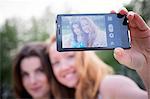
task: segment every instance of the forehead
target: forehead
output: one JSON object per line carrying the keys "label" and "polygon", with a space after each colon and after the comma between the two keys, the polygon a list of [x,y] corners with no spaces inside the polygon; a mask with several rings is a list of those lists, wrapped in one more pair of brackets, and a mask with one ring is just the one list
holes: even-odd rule
{"label": "forehead", "polygon": [[21,63],[21,70],[26,71],[32,71],[40,67],[41,66],[41,62],[39,57],[35,56],[31,56],[31,57],[24,58]]}
{"label": "forehead", "polygon": [[64,57],[70,55],[75,54],[75,52],[58,52],[56,48],[56,42],[52,44],[49,49],[49,53],[50,57]]}

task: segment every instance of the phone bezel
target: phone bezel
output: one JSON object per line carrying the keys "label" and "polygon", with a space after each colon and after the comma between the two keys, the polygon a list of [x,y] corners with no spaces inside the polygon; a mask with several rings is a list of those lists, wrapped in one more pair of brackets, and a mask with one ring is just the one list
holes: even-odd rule
{"label": "phone bezel", "polygon": [[[117,13],[116,14],[114,13],[104,13],[102,14],[61,14],[57,15],[56,24],[57,28],[56,32],[57,44],[57,50],[61,52],[64,51],[82,51],[97,50],[112,50],[116,48],[117,47],[112,48],[106,47],[91,47],[77,48],[62,48],[62,33],[60,32],[61,28],[61,21],[60,20],[62,19],[59,19],[63,16],[83,16],[98,15],[109,15],[113,14],[114,16],[114,14],[120,17],[124,16]],[[121,47],[125,49],[130,49],[131,48],[130,39],[130,33],[128,32],[129,30],[129,28],[127,32],[128,37],[127,35],[128,43],[128,47]],[[127,27],[128,29],[128,26]]]}

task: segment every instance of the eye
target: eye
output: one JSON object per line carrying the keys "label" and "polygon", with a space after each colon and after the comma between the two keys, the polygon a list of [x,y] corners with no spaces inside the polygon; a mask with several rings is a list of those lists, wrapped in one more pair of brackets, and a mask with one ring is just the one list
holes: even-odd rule
{"label": "eye", "polygon": [[75,56],[73,53],[72,55],[68,55],[67,58],[69,60],[74,60]]}
{"label": "eye", "polygon": [[22,72],[21,75],[23,78],[28,76],[30,75],[26,72]]}
{"label": "eye", "polygon": [[61,63],[58,61],[56,61],[52,63],[52,66],[57,66]]}
{"label": "eye", "polygon": [[44,68],[43,69],[41,65],[40,68],[37,69],[36,72],[43,73],[45,73]]}
{"label": "eye", "polygon": [[71,55],[69,55],[68,58],[74,58],[76,56],[73,54]]}

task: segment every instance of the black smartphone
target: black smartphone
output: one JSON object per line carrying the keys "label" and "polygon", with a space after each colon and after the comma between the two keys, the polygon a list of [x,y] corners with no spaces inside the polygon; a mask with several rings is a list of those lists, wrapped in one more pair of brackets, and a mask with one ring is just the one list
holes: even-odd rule
{"label": "black smartphone", "polygon": [[57,15],[56,23],[57,25],[56,35],[57,39],[57,50],[60,51],[77,51],[96,50],[102,50],[113,49],[117,47],[121,47],[125,49],[129,49],[130,47],[130,37],[128,27],[128,21],[125,15],[118,14],[114,14],[108,13],[110,14],[61,14]]}

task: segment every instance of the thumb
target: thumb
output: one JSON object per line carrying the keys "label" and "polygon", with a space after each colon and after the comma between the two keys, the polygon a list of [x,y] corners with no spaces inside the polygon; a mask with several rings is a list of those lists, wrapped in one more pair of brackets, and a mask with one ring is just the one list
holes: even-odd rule
{"label": "thumb", "polygon": [[129,68],[136,70],[140,70],[143,66],[145,62],[145,59],[143,55],[137,51],[132,49],[131,51],[131,49],[127,50],[125,50],[121,48],[116,48],[114,51],[114,56],[115,58],[119,63],[124,65],[128,67]]}
{"label": "thumb", "polygon": [[[114,56],[117,61],[121,64],[128,66],[132,65],[131,64],[132,59],[131,58],[129,55],[129,53],[128,55],[126,51],[125,53],[125,50],[121,48],[115,48],[114,52]],[[131,68],[130,66],[129,68]],[[132,69],[133,69],[133,68],[132,67]]]}

